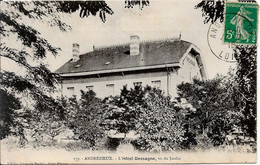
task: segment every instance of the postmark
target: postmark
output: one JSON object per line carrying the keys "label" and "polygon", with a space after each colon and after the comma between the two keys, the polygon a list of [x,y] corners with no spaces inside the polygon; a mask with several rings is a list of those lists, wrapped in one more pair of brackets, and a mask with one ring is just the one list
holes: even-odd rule
{"label": "postmark", "polygon": [[226,43],[247,44],[256,44],[257,42],[257,24],[258,18],[257,20],[258,9],[258,5],[256,4],[228,2],[227,2],[225,7],[226,13],[225,11],[224,32],[224,42]]}
{"label": "postmark", "polygon": [[236,62],[234,55],[233,49],[234,45],[233,43],[224,43],[223,41],[224,35],[223,31],[224,25],[218,21],[213,24],[210,25],[208,30],[207,37],[207,41],[210,49],[213,54],[219,59],[231,63]]}

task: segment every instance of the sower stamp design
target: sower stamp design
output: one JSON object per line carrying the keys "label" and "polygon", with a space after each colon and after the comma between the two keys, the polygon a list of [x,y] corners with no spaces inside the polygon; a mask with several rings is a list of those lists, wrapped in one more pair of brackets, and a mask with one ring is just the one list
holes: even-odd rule
{"label": "sower stamp design", "polygon": [[239,3],[235,3],[227,2],[226,5],[225,23],[224,36],[224,42],[234,43],[245,44],[256,44],[257,40],[257,21],[258,5],[256,4]]}

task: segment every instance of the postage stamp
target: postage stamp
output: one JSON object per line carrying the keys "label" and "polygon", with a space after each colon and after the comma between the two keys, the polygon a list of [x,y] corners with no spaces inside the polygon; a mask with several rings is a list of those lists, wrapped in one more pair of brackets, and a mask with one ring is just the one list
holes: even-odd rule
{"label": "postage stamp", "polygon": [[224,42],[234,43],[245,44],[256,44],[257,40],[257,23],[258,5],[256,4],[241,3],[227,2],[226,5],[225,21],[224,26],[225,26],[224,31]]}

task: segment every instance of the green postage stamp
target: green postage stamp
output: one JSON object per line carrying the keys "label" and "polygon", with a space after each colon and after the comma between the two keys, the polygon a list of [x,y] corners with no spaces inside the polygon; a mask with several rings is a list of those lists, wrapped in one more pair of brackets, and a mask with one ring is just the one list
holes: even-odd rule
{"label": "green postage stamp", "polygon": [[232,43],[245,44],[256,44],[257,40],[257,27],[258,17],[257,19],[258,13],[258,4],[243,3],[227,2],[226,5],[225,23],[224,36],[224,42]]}

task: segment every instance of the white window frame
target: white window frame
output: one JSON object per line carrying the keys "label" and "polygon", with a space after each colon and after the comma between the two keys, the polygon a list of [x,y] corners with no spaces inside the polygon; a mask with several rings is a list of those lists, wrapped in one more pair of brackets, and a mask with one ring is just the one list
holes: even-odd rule
{"label": "white window frame", "polygon": [[133,86],[135,87],[138,86],[142,86],[142,82],[133,82]]}
{"label": "white window frame", "polygon": [[153,80],[155,81],[151,81],[152,85],[152,87],[154,87],[160,89],[161,89],[161,80]]}
{"label": "white window frame", "polygon": [[115,86],[114,84],[106,84],[106,93],[110,96],[114,96]]}
{"label": "white window frame", "polygon": [[94,86],[92,85],[87,85],[86,88],[87,91],[93,90],[92,91],[94,90]]}
{"label": "white window frame", "polygon": [[69,96],[71,96],[75,95],[75,87],[67,87],[67,92]]}

